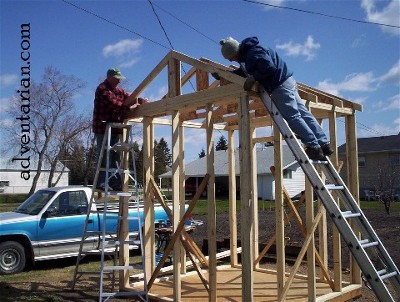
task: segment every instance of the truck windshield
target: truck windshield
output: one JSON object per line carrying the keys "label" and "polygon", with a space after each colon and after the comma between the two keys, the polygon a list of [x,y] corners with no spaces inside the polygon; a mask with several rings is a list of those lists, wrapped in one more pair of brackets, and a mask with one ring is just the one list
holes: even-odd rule
{"label": "truck windshield", "polygon": [[14,212],[21,213],[32,215],[37,215],[47,203],[54,195],[56,192],[53,191],[39,190],[32,195],[19,206]]}

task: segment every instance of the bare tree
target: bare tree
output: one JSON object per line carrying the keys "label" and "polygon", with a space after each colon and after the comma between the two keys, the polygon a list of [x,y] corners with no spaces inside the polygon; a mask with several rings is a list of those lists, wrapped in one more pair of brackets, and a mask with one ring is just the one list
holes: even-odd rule
{"label": "bare tree", "polygon": [[[37,159],[37,173],[35,174],[29,195],[35,191],[45,161],[48,161],[51,167],[50,176],[48,182],[49,186],[55,185],[58,180],[53,180],[57,164],[62,157],[64,152],[75,138],[79,137],[80,133],[90,127],[90,117],[83,113],[77,113],[73,101],[74,96],[86,85],[79,79],[73,76],[68,76],[63,74],[58,70],[52,67],[46,67],[44,73],[43,78],[39,84],[31,83],[29,89],[30,93],[29,110],[30,149],[34,154]],[[20,105],[18,97],[15,97],[15,107],[9,112],[14,116]],[[13,135],[22,135],[15,132]]]}
{"label": "bare tree", "polygon": [[400,177],[399,169],[397,169],[394,165],[387,161],[383,162],[379,161],[377,167],[376,176],[377,176],[373,184],[374,189],[376,193],[379,197],[379,200],[383,202],[387,214],[390,214],[390,206],[392,201],[394,201],[395,191],[399,181]]}

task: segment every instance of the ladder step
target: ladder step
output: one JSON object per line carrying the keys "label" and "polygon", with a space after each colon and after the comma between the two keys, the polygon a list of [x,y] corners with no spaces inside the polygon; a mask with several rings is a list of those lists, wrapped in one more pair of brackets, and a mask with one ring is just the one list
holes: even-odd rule
{"label": "ladder step", "polygon": [[128,151],[132,149],[133,148],[133,144],[129,143],[118,143],[116,144],[112,146],[111,145],[111,150],[124,151]]}
{"label": "ladder step", "polygon": [[380,275],[381,280],[385,280],[386,279],[397,275],[398,273],[395,271],[381,276]]}
{"label": "ladder step", "polygon": [[147,296],[147,293],[144,291],[129,291],[127,292],[116,292],[104,293],[104,292],[100,295],[103,297],[108,297],[127,296]]}
{"label": "ladder step", "polygon": [[361,216],[361,213],[354,213],[350,211],[345,211],[347,212],[342,212],[342,217],[347,219],[348,218],[352,218]]}
{"label": "ladder step", "polygon": [[379,244],[379,242],[373,241],[375,242],[370,242],[368,241],[370,240],[367,239],[359,241],[359,243],[364,249],[367,248],[374,246],[380,245]]}
{"label": "ladder step", "polygon": [[106,266],[102,269],[107,272],[117,270],[130,270],[135,268],[132,266]]}
{"label": "ladder step", "polygon": [[344,186],[338,186],[334,184],[328,184],[324,186],[327,188],[325,189],[330,190],[343,190],[344,188]]}

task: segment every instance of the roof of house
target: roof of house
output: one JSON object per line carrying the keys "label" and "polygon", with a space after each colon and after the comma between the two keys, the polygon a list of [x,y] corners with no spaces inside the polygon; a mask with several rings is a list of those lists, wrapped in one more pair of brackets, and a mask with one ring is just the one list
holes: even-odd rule
{"label": "roof of house", "polygon": [[[271,174],[270,167],[274,165],[274,147],[266,147],[265,149],[257,150],[257,174]],[[229,166],[228,151],[215,151],[214,166],[215,176],[229,176]],[[203,157],[189,163],[185,167],[185,175],[188,177],[203,177],[207,172],[207,157]],[[289,169],[297,163],[291,151],[287,145],[282,145],[283,161],[283,169]],[[240,169],[239,152],[235,152],[235,171],[238,176],[240,173]],[[158,176],[165,179],[172,176],[172,172],[170,171]]]}
{"label": "roof of house", "polygon": [[[395,135],[375,137],[359,138],[357,139],[358,149],[358,153],[382,152],[395,151],[400,151],[400,133]],[[338,149],[338,153],[346,153],[346,144],[342,144]]]}

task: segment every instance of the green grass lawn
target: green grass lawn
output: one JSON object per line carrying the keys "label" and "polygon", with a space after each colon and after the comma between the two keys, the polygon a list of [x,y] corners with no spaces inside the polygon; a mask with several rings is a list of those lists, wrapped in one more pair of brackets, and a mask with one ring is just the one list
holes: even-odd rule
{"label": "green grass lawn", "polygon": [[[14,209],[20,205],[26,198],[26,194],[18,194],[14,195],[0,194],[0,212],[10,211]],[[192,214],[198,214],[200,215],[208,213],[208,205],[207,200],[202,199],[197,202],[195,209],[194,209]],[[361,209],[374,209],[376,210],[380,209],[385,210],[382,202],[376,201],[361,201]],[[228,199],[216,199],[216,209],[217,213],[223,213],[229,211],[229,203]],[[258,206],[260,210],[274,209],[276,204],[272,201],[259,200],[259,204]],[[392,202],[390,206],[391,211],[400,211],[400,202]],[[236,205],[238,211],[240,211],[240,200],[237,200]]]}

